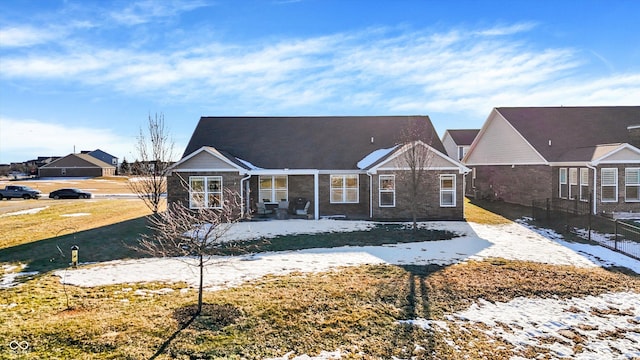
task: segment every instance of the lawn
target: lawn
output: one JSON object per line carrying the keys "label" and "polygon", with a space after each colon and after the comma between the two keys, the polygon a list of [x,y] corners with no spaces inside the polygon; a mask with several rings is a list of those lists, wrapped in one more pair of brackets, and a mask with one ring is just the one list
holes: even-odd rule
{"label": "lawn", "polygon": [[[50,233],[38,241],[23,240],[22,244],[0,249],[0,273],[7,270],[6,264],[20,262],[41,273],[21,285],[1,290],[0,301],[1,344],[30,344],[26,351],[14,351],[0,344],[0,358],[41,359],[212,359],[216,358],[257,359],[339,350],[343,358],[366,359],[392,358],[439,359],[462,359],[471,358],[508,359],[516,354],[525,358],[550,356],[549,350],[527,346],[517,349],[512,344],[488,336],[481,327],[467,328],[451,325],[446,333],[398,323],[402,320],[423,318],[445,322],[451,313],[462,310],[479,301],[502,302],[521,297],[563,299],[621,291],[640,291],[640,278],[597,268],[590,269],[497,259],[479,262],[473,261],[450,266],[418,266],[366,265],[316,273],[296,273],[284,276],[270,275],[227,290],[205,292],[205,313],[189,324],[190,310],[196,299],[196,291],[181,283],[137,283],[84,288],[60,284],[60,278],[51,274],[50,270],[66,268],[69,258],[58,253],[58,246],[65,252],[73,244],[80,244],[81,262],[140,257],[125,244],[133,244],[139,232],[145,231],[145,218],[138,215],[119,222],[60,236]],[[358,245],[410,241],[411,237],[398,226],[377,226],[370,232],[361,232],[278,237],[257,242],[248,251],[258,251],[307,248],[321,242],[337,246],[343,243]],[[506,224],[509,220],[467,203],[467,218],[475,222]],[[425,240],[448,235],[444,233],[424,232],[419,235]],[[51,225],[61,220],[57,216],[48,218]],[[49,216],[43,211],[31,216]],[[68,209],[74,212],[86,212],[80,209]],[[607,334],[612,337],[625,335]]]}

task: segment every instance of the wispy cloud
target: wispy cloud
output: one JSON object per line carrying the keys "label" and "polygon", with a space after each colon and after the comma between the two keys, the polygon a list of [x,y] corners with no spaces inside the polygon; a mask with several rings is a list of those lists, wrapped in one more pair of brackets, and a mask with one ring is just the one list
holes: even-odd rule
{"label": "wispy cloud", "polygon": [[[640,82],[632,82],[639,74],[616,74],[602,78],[582,71],[585,63],[578,54],[579,49],[541,47],[518,38],[518,33],[529,31],[536,26],[532,22],[471,30],[456,29],[438,33],[381,28],[309,38],[283,39],[258,44],[241,45],[218,42],[199,43],[176,50],[169,49],[142,51],[137,47],[121,49],[95,48],[89,45],[69,47],[56,53],[44,52],[37,55],[9,55],[4,57],[0,76],[9,78],[62,80],[87,86],[101,86],[126,94],[149,94],[175,102],[194,101],[220,107],[237,114],[262,110],[271,113],[342,112],[355,106],[381,114],[403,112],[424,113],[447,110],[484,115],[493,106],[558,104],[589,105],[594,103],[627,104],[640,97]],[[151,11],[156,14],[172,13],[175,6]]]}
{"label": "wispy cloud", "polygon": [[143,24],[159,18],[167,18],[176,16],[185,12],[209,5],[205,1],[193,0],[189,1],[181,0],[151,1],[153,0],[140,0],[131,3],[123,9],[109,12],[109,17],[118,23],[131,26]]}
{"label": "wispy cloud", "polygon": [[36,28],[29,26],[13,26],[0,29],[0,47],[28,47],[44,43],[63,36],[63,34],[52,29],[42,28]]}

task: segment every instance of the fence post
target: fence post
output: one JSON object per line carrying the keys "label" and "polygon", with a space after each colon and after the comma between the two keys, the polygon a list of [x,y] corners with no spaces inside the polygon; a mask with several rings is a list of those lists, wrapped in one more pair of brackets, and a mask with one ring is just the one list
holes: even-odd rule
{"label": "fence post", "polygon": [[548,198],[546,198],[546,221],[549,221],[550,219],[550,199]]}
{"label": "fence post", "polygon": [[614,235],[615,233],[614,240],[614,249],[617,250],[618,250],[617,246],[618,242],[618,221],[616,218],[614,221]]}

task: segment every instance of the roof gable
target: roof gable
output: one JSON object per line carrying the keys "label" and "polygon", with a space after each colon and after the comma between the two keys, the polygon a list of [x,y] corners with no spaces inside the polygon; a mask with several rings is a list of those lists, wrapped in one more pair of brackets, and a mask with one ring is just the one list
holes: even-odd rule
{"label": "roof gable", "polygon": [[[609,107],[528,107],[498,108],[494,109],[499,113],[548,161],[558,161],[567,160],[567,153],[576,149],[593,147],[601,144],[624,143],[633,143],[628,128],[640,124],[640,106],[611,106]],[[588,160],[584,158],[574,158],[573,161]]]}
{"label": "roof gable", "polygon": [[445,131],[445,136],[450,136],[454,143],[459,146],[471,145],[478,133],[479,133],[480,129],[449,129]]}
{"label": "roof gable", "polygon": [[466,165],[501,165],[524,164],[538,164],[545,163],[545,159],[527,141],[501,114],[494,109],[489,116],[483,127],[472,144],[463,161]]}
{"label": "roof gable", "polygon": [[201,170],[205,169],[209,170],[226,171],[237,171],[243,169],[244,167],[235,162],[233,158],[221,153],[214,148],[204,146],[183,158],[170,168],[174,171],[178,170],[187,171]]}
{"label": "roof gable", "polygon": [[264,169],[358,169],[357,163],[376,150],[393,147],[401,142],[403,130],[415,127],[420,139],[430,144],[439,151],[444,152],[444,148],[434,129],[428,116],[336,116],[334,117],[202,117],[199,122],[184,152],[185,157],[204,146],[213,147],[221,153],[229,155]]}
{"label": "roof gable", "polygon": [[87,154],[80,154],[70,154],[41,167],[44,168],[50,168],[73,167],[87,167],[110,168],[114,168],[114,166],[110,164],[104,162],[92,156]]}
{"label": "roof gable", "polygon": [[427,148],[431,153],[431,157],[426,161],[427,169],[432,170],[456,170],[462,173],[468,172],[470,170],[460,163],[451,158],[442,152],[437,150],[421,141],[417,141],[412,143],[408,143],[400,147],[395,148],[387,155],[381,158],[369,168],[369,172],[375,173],[379,170],[389,170],[408,169],[408,166],[402,157],[405,152],[413,146],[419,146]]}

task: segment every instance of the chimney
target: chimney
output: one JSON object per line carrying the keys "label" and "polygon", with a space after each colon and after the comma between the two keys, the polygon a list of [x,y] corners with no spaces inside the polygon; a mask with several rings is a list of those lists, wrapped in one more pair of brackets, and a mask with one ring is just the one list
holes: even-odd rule
{"label": "chimney", "polygon": [[640,125],[631,125],[633,126],[628,126],[627,129],[629,133],[630,144],[636,147],[636,148],[640,148]]}

